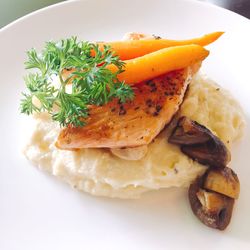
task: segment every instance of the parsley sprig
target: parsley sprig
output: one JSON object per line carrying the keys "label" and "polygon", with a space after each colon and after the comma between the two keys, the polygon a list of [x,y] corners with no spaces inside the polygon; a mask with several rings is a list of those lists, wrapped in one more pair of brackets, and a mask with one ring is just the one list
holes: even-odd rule
{"label": "parsley sprig", "polygon": [[[23,93],[23,98],[20,106],[21,112],[29,115],[35,112],[47,112],[51,115],[53,120],[59,122],[61,126],[66,126],[71,125],[76,127],[85,125],[85,120],[88,116],[88,105],[103,105],[110,101],[114,98],[118,98],[122,103],[133,98],[134,94],[132,88],[124,83],[118,80],[117,75],[123,71],[124,63],[118,57],[114,55],[109,46],[104,46],[102,51],[97,44],[84,41],[77,41],[77,37],[74,37],[56,42],[47,42],[44,48],[40,54],[34,49],[27,51],[28,59],[25,63],[26,69],[32,69],[34,70],[25,77],[25,81],[28,93]],[[119,71],[113,73],[106,67],[111,64],[115,65]],[[60,86],[56,87],[53,83],[54,77],[58,77],[60,81]],[[63,73],[66,70],[70,70],[74,69],[65,80]],[[72,85],[72,92],[68,93],[65,88],[70,82]],[[34,99],[40,100],[38,106],[34,101]]]}

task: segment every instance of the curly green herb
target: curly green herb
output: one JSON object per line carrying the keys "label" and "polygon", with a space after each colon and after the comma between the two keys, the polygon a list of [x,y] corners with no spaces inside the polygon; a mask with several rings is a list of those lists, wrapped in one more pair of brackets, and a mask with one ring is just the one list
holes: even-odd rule
{"label": "curly green herb", "polygon": [[[88,117],[88,105],[103,105],[110,101],[114,98],[118,98],[121,102],[126,102],[134,97],[134,93],[131,87],[122,82],[117,79],[117,75],[123,71],[124,63],[120,60],[118,56],[114,56],[109,46],[104,46],[104,50],[100,50],[97,44],[84,41],[77,41],[76,36],[59,42],[47,42],[40,55],[34,48],[28,52],[28,59],[25,63],[26,69],[34,69],[36,73],[29,73],[25,78],[25,83],[29,93],[22,93],[24,98],[21,101],[21,112],[29,115],[35,112],[47,112],[51,115],[53,120],[59,122],[61,126],[85,126],[84,118]],[[108,64],[114,64],[119,70],[114,73],[107,69]],[[75,69],[65,80],[63,76],[63,70]],[[56,76],[60,81],[60,87],[54,86],[53,80]],[[72,83],[72,92],[68,94],[66,87],[68,83]],[[34,99],[39,100],[39,105],[35,104]]]}

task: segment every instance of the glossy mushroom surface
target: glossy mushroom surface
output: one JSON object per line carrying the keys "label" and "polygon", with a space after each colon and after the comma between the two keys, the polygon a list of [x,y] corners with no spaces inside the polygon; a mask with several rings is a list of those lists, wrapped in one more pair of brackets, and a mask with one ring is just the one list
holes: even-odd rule
{"label": "glossy mushroom surface", "polygon": [[194,160],[195,160],[202,164],[211,166],[216,167],[222,167],[226,166],[231,159],[231,156],[229,151],[221,140],[216,136],[208,129],[202,125],[184,116],[179,119],[179,120],[175,128],[170,136],[168,140],[171,143],[176,144],[180,146],[183,153],[187,155]]}
{"label": "glossy mushroom surface", "polygon": [[233,208],[234,203],[234,199],[233,199],[222,194],[217,193],[212,191],[208,191],[202,188],[203,181],[203,177],[197,179],[194,183],[190,185],[189,192],[188,194],[191,207],[193,212],[200,221],[209,227],[221,230],[224,230],[229,224],[231,219]]}
{"label": "glossy mushroom surface", "polygon": [[177,125],[174,129],[168,141],[171,143],[179,145],[191,145],[204,143],[210,140],[211,138],[211,133],[206,127],[201,125],[195,121],[192,120],[184,116],[182,116],[178,121]]}

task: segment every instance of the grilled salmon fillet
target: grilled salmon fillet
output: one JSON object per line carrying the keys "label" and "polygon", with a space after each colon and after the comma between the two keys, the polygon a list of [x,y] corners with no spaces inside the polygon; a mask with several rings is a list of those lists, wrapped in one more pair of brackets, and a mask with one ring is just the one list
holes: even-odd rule
{"label": "grilled salmon fillet", "polygon": [[89,116],[86,120],[87,125],[83,127],[68,127],[61,130],[56,143],[57,147],[63,149],[94,148],[111,148],[134,147],[149,144],[170,121],[173,116],[178,110],[188,86],[191,81],[193,76],[199,69],[201,63],[197,63],[181,70],[174,71],[148,81],[136,84],[134,87],[135,98],[133,100],[123,104],[116,99],[103,106],[89,106]]}

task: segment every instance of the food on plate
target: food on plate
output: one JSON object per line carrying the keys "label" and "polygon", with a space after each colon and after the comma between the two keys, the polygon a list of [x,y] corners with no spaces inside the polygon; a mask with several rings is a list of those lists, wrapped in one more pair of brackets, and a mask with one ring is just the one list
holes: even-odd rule
{"label": "food on plate", "polygon": [[130,33],[126,35],[127,39],[122,41],[118,41],[106,43],[99,43],[101,50],[106,45],[112,46],[111,48],[122,60],[126,60],[135,58],[143,56],[148,54],[165,48],[177,46],[177,47],[185,45],[196,45],[205,46],[217,40],[224,32],[215,32],[203,36],[203,37],[186,40],[173,40],[161,39],[160,37],[150,36],[147,37],[143,34],[134,33]]}
{"label": "food on plate", "polygon": [[[203,60],[208,56],[209,52],[201,46],[197,45],[185,45],[179,46],[166,48],[156,51],[146,55],[129,60],[124,61],[124,71],[119,73],[120,68],[113,64],[108,65],[107,68],[112,72],[118,72],[117,78],[121,81],[123,81],[127,84],[133,85],[141,83],[144,81],[152,79],[175,70],[182,69],[194,64]],[[73,70],[64,70],[64,77],[66,78],[75,71]]]}
{"label": "food on plate", "polygon": [[149,144],[170,121],[182,102],[187,87],[190,83],[193,76],[199,68],[200,64],[195,64],[182,70],[171,72],[152,79],[148,81],[144,81],[136,85],[134,89],[134,98],[128,102],[124,103],[114,100],[103,106],[93,106],[89,108],[89,116],[86,122],[86,126],[80,127],[67,127],[62,129],[59,135],[56,145],[62,149],[87,148],[111,148],[134,147]]}
{"label": "food on plate", "polygon": [[[48,113],[39,113],[34,115],[32,130],[30,130],[30,137],[24,149],[24,152],[28,159],[36,166],[67,182],[77,189],[97,195],[130,199],[131,198],[137,198],[147,191],[170,187],[188,187],[195,179],[206,171],[207,167],[202,165],[191,159],[180,151],[179,147],[173,144],[168,143],[167,139],[171,133],[173,128],[172,123],[161,131],[150,144],[143,146],[147,148],[147,152],[141,159],[135,160],[125,160],[115,155],[107,148],[94,148],[80,149],[71,151],[58,149],[55,144],[62,129],[58,123],[54,122]],[[244,125],[244,120],[242,110],[238,104],[227,91],[222,89],[218,90],[219,86],[209,79],[199,73],[193,79],[186,94],[177,116],[183,116],[190,117],[208,128],[224,142],[229,150],[233,142],[242,136]],[[137,147],[136,152],[142,147]],[[134,155],[131,151],[130,157]],[[126,149],[120,149],[121,152]]]}
{"label": "food on plate", "polygon": [[112,154],[122,159],[127,160],[139,160],[143,158],[147,153],[148,149],[147,145],[143,145],[143,146],[134,147],[116,148],[111,148],[110,151]]}
{"label": "food on plate", "polygon": [[[234,199],[218,192],[215,192],[208,189],[204,189],[203,183],[205,177],[206,182],[207,175],[198,178],[195,182],[190,185],[189,192],[189,199],[193,213],[206,225],[216,229],[223,230],[227,227],[230,222],[233,210],[234,203]],[[227,188],[227,186],[224,187]],[[209,170],[208,173],[209,175]]]}
{"label": "food on plate", "polygon": [[[29,92],[24,94],[21,104],[21,113],[33,114],[33,128],[28,142],[24,149],[24,154],[36,166],[69,183],[72,187],[95,195],[122,198],[137,198],[147,191],[170,187],[192,187],[197,179],[209,178],[199,185],[199,193],[194,200],[204,215],[205,201],[209,201],[207,211],[216,209],[222,211],[226,207],[231,216],[233,205],[231,201],[239,196],[238,179],[232,174],[236,182],[224,178],[225,169],[230,159],[230,150],[233,142],[242,136],[245,122],[243,113],[237,101],[225,90],[199,72],[202,61],[208,56],[209,51],[202,47],[214,41],[223,33],[215,32],[201,38],[181,41],[168,40],[136,33],[127,34],[126,37],[135,41],[142,46],[141,50],[126,41],[105,43],[78,42],[76,38],[65,39],[58,42],[48,42],[40,54],[33,49],[28,54],[27,69],[36,69],[25,78],[26,84]],[[212,204],[212,199],[218,202]],[[222,229],[222,226],[213,227]]]}
{"label": "food on plate", "polygon": [[237,176],[232,169],[228,168],[217,168],[219,169],[214,169],[209,171],[204,182],[204,188],[218,193],[223,194],[229,197],[236,199],[239,197],[240,189],[240,185],[239,180]]}
{"label": "food on plate", "polygon": [[234,199],[237,199],[239,195],[239,181],[237,176],[232,169],[226,167],[222,168],[214,169],[209,169],[206,174],[201,177],[197,178],[195,182],[190,185],[189,192],[189,198],[192,210],[197,217],[205,224],[210,227],[219,229],[223,230],[227,227],[230,222],[232,214],[234,202]]}
{"label": "food on plate", "polygon": [[239,179],[232,169],[225,167],[230,160],[230,154],[223,142],[219,138],[212,134],[210,130],[196,122],[184,116],[179,119],[177,124],[169,138],[169,142],[180,146],[182,152],[189,156],[194,160],[209,167],[205,174],[192,183],[189,188],[189,198],[192,209],[194,213],[202,222],[208,226],[222,230],[226,228],[230,221],[233,209],[234,202],[239,196],[240,188]]}
{"label": "food on plate", "polygon": [[223,142],[208,129],[200,124],[184,116],[180,118],[176,127],[173,131],[168,140],[169,142],[174,144],[181,145],[181,151],[193,159],[197,161],[202,164],[207,165],[219,167],[220,166],[226,166],[228,162],[232,159],[229,151]]}

